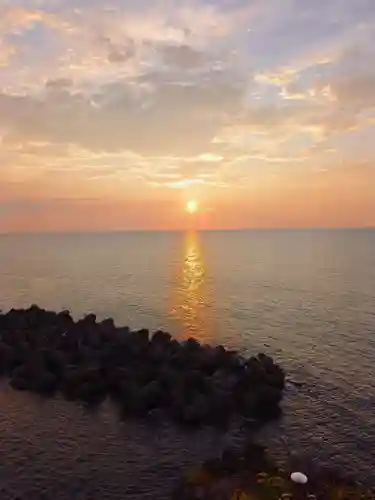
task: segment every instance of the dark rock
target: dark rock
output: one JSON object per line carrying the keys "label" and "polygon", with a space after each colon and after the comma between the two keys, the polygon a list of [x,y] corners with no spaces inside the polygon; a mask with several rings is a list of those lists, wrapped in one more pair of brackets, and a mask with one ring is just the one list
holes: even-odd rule
{"label": "dark rock", "polygon": [[283,371],[279,366],[275,364],[272,358],[262,353],[258,355],[259,361],[263,367],[266,374],[267,384],[276,387],[280,389],[284,389],[285,385],[285,375]]}
{"label": "dark rock", "polygon": [[235,408],[232,399],[231,394],[223,391],[212,392],[208,397],[208,402],[210,414],[209,420],[212,425],[222,428],[227,428],[230,422],[231,417],[234,412]]}
{"label": "dark rock", "polygon": [[222,473],[222,462],[221,457],[214,457],[216,458],[211,458],[206,460],[203,465],[204,470],[206,470],[213,477],[220,477]]}
{"label": "dark rock", "polygon": [[152,344],[158,344],[167,345],[171,340],[171,336],[169,333],[159,330],[153,334],[153,335],[151,340]]}
{"label": "dark rock", "polygon": [[213,388],[218,391],[222,391],[228,393],[232,393],[235,389],[237,381],[237,377],[233,374],[227,372],[223,370],[217,370],[213,375],[210,380]]}
{"label": "dark rock", "polygon": [[165,396],[162,388],[157,381],[153,381],[144,386],[141,390],[140,397],[144,402],[147,407],[148,411],[157,408],[161,407],[165,402]]}
{"label": "dark rock", "polygon": [[128,353],[132,358],[136,357],[145,356],[148,350],[149,346],[149,331],[145,329],[139,331],[133,332],[129,335],[127,347]]}
{"label": "dark rock", "polygon": [[157,426],[161,425],[166,418],[166,411],[162,408],[154,408],[148,411],[147,418],[148,418],[151,425],[157,425]]}
{"label": "dark rock", "polygon": [[247,470],[254,472],[259,472],[271,469],[271,463],[264,447],[251,440],[245,444],[243,452],[243,456],[245,461]]}
{"label": "dark rock", "polygon": [[145,417],[147,416],[150,409],[149,402],[147,395],[145,391],[143,391],[142,386],[138,385],[133,382],[129,381],[123,383],[122,390],[122,396],[120,402],[121,412],[122,416]]}
{"label": "dark rock", "polygon": [[46,351],[44,355],[44,362],[46,367],[55,377],[59,379],[63,376],[66,364],[66,358],[62,352],[58,350],[54,349],[55,350]]}
{"label": "dark rock", "polygon": [[67,328],[71,327],[74,323],[74,321],[70,313],[70,311],[66,310],[62,310],[64,311],[58,312],[56,320],[58,325],[63,328]]}
{"label": "dark rock", "polygon": [[246,465],[245,466],[245,461],[241,455],[233,450],[229,449],[223,451],[220,458],[221,462],[221,469],[224,474],[232,474],[244,469],[245,469]]}
{"label": "dark rock", "polygon": [[142,339],[145,344],[148,344],[150,339],[149,336],[149,330],[147,329],[141,329],[136,332],[136,336]]}
{"label": "dark rock", "polygon": [[39,374],[34,383],[34,390],[42,394],[48,395],[52,395],[57,389],[57,380],[55,376],[51,373],[46,370]]}
{"label": "dark rock", "polygon": [[9,375],[12,387],[49,395],[58,390],[68,399],[78,399],[90,405],[99,404],[108,394],[119,405],[124,415],[144,417],[155,409],[161,408],[177,421],[190,426],[213,425],[226,428],[234,415],[262,422],[269,418],[277,416],[285,382],[284,372],[269,356],[262,354],[245,360],[236,353],[221,346],[212,347],[201,344],[193,338],[181,343],[171,338],[170,334],[160,330],[154,333],[151,340],[149,330],[130,331],[128,327],[117,328],[111,318],[98,323],[95,314],[90,314],[75,322],[68,311],[57,313],[42,309],[34,305],[28,309],[12,310],[5,314],[0,313],[0,375]]}
{"label": "dark rock", "polygon": [[32,387],[29,379],[21,377],[12,377],[10,381],[10,384],[12,388],[22,391],[31,391]]}
{"label": "dark rock", "polygon": [[108,318],[98,323],[98,330],[100,333],[101,337],[104,342],[110,342],[114,340],[114,335],[116,331],[116,328],[114,322],[112,318]]}
{"label": "dark rock", "polygon": [[96,367],[85,366],[79,367],[72,366],[67,368],[64,374],[61,390],[68,399],[80,399],[85,401],[89,401],[103,398],[106,391],[105,382],[101,379],[99,369]]}
{"label": "dark rock", "polygon": [[245,365],[246,371],[244,375],[246,376],[249,381],[257,383],[258,382],[263,380],[265,376],[266,373],[264,368],[261,362],[258,357],[253,356],[246,361]]}
{"label": "dark rock", "polygon": [[7,344],[3,342],[0,342],[0,376],[3,375],[7,374],[9,370],[13,363],[13,351],[11,347]]}
{"label": "dark rock", "polygon": [[183,379],[184,386],[186,392],[191,393],[198,393],[203,391],[207,388],[208,382],[204,375],[198,369],[194,369],[186,373]]}
{"label": "dark rock", "polygon": [[207,399],[203,395],[197,394],[199,395],[195,395],[193,399],[189,401],[180,401],[179,405],[176,409],[175,418],[178,422],[191,426],[200,426],[205,424],[209,422],[210,410]]}
{"label": "dark rock", "polygon": [[34,365],[30,364],[28,365],[23,365],[12,371],[10,384],[13,387],[20,390],[28,390],[48,395],[53,393],[56,389],[57,381],[53,374],[41,368],[38,368]]}
{"label": "dark rock", "polygon": [[194,338],[189,338],[184,344],[185,348],[191,351],[195,351],[196,352],[200,350],[201,348],[199,341]]}
{"label": "dark rock", "polygon": [[91,326],[91,327],[95,325],[96,323],[97,318],[95,314],[91,313],[85,316],[82,321],[83,321],[85,325]]}
{"label": "dark rock", "polygon": [[272,415],[279,410],[279,403],[281,402],[282,396],[281,391],[274,387],[270,386],[264,386],[257,389],[255,393],[255,412],[258,414]]}

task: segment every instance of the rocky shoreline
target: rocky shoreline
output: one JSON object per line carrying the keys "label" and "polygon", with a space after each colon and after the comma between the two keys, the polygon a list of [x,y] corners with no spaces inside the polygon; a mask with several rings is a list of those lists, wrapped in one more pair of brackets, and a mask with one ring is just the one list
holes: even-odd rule
{"label": "rocky shoreline", "polygon": [[48,396],[59,393],[69,400],[79,400],[95,407],[108,397],[116,403],[122,416],[126,418],[167,418],[179,424],[196,427],[208,425],[227,427],[234,418],[250,419],[262,422],[279,415],[285,380],[285,373],[269,356],[262,354],[245,359],[235,351],[230,351],[221,346],[202,345],[192,338],[180,343],[164,331],[158,331],[151,335],[147,329],[132,331],[127,327],[116,327],[112,318],[99,322],[93,313],[75,322],[68,311],[57,312],[44,310],[35,305],[29,308],[0,313],[0,375],[8,377],[11,385],[14,389],[34,392]]}
{"label": "rocky shoreline", "polygon": [[352,478],[346,477],[331,469],[309,470],[303,469],[306,474],[306,483],[291,480],[296,474],[290,464],[285,464],[282,468],[266,449],[250,440],[240,451],[225,450],[220,457],[207,460],[200,466],[186,472],[172,494],[172,500],[375,500],[375,490],[362,487]]}

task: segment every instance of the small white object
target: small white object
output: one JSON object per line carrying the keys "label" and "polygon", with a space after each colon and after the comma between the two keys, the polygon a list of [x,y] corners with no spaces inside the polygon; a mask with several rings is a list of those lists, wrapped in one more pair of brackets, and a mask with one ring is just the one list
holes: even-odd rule
{"label": "small white object", "polygon": [[306,484],[308,481],[308,479],[306,475],[300,472],[293,472],[290,477],[293,482],[300,484]]}

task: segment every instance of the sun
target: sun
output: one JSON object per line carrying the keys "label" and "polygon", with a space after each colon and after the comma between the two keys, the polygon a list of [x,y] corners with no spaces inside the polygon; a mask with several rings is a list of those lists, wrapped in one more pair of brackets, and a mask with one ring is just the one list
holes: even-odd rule
{"label": "sun", "polygon": [[192,199],[188,201],[186,205],[186,212],[188,212],[190,214],[194,214],[198,211],[199,205],[198,207],[198,202],[194,199]]}

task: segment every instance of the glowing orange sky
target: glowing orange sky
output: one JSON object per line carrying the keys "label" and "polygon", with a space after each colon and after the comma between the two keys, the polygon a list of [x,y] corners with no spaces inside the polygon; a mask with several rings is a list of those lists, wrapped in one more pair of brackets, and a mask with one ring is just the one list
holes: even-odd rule
{"label": "glowing orange sky", "polygon": [[[150,1],[110,0],[105,6],[83,0],[38,0],[3,0],[0,9],[0,232],[35,231],[95,231],[137,229],[206,229],[264,227],[352,227],[375,226],[375,72],[374,68],[375,8],[373,0],[301,2],[297,0],[226,1],[183,0],[169,4]],[[200,207],[196,214],[186,214],[187,200],[196,199]]]}

